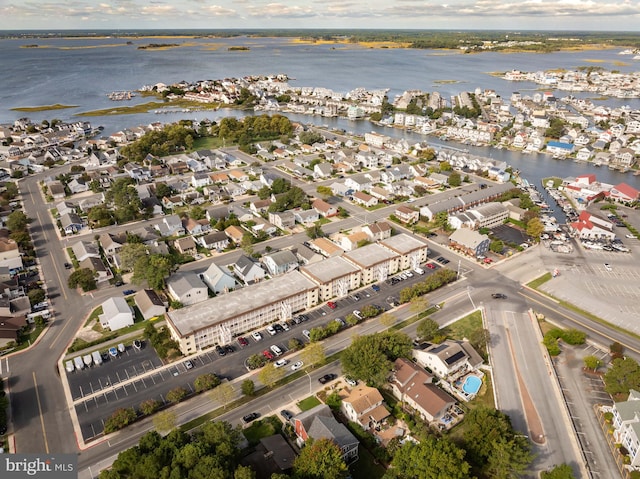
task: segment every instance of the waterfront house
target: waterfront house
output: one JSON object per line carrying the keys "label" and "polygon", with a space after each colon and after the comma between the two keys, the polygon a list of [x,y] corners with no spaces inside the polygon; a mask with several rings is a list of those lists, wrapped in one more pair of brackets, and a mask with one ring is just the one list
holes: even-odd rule
{"label": "waterfront house", "polygon": [[584,210],[580,214],[577,220],[573,222],[569,225],[574,233],[580,238],[589,239],[605,239],[613,240],[615,237],[614,226],[612,222],[608,220]]}
{"label": "waterfront house", "polygon": [[628,202],[637,201],[640,197],[640,191],[623,182],[616,185],[609,191],[607,197],[615,201],[622,202]]}

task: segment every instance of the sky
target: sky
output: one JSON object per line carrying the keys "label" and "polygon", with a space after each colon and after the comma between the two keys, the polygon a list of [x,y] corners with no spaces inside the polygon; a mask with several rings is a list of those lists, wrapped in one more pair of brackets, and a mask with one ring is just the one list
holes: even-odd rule
{"label": "sky", "polygon": [[419,0],[288,0],[280,2],[265,0],[0,0],[0,30],[129,29],[177,29],[320,28],[429,29],[536,30],[637,31],[640,24],[640,0],[445,0],[441,3]]}

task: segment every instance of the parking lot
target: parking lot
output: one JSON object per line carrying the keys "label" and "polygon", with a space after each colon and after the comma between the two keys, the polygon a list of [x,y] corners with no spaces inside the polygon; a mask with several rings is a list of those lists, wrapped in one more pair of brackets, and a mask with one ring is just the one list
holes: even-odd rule
{"label": "parking lot", "polygon": [[245,361],[251,355],[260,354],[274,344],[283,351],[281,357],[286,357],[290,338],[297,338],[304,343],[308,342],[301,331],[321,326],[338,318],[342,318],[367,304],[375,304],[385,310],[391,308],[390,302],[395,304],[401,289],[422,279],[442,266],[438,265],[431,269],[425,267],[423,276],[416,273],[392,285],[390,281],[378,284],[378,291],[369,286],[340,299],[333,300],[336,308],[331,308],[326,304],[304,313],[308,320],[298,324],[292,323],[289,331],[282,330],[275,335],[271,335],[264,329],[259,330],[262,336],[261,341],[255,341],[249,332],[245,334],[248,344],[241,348],[236,339],[232,344],[234,352],[226,352],[222,357],[213,347],[187,359],[193,364],[190,368],[183,359],[165,367],[153,348],[147,344],[139,350],[129,346],[118,357],[109,359],[102,364],[66,375],[83,436],[86,442],[101,435],[104,428],[104,421],[120,408],[138,408],[143,400],[154,399],[165,405],[167,392],[177,387],[184,387],[189,393],[194,391],[193,381],[202,374],[212,373],[222,378],[233,379],[246,373]]}

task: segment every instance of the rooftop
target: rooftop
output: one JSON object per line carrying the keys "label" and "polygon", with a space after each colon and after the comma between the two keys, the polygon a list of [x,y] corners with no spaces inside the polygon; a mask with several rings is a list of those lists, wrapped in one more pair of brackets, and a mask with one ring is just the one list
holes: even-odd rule
{"label": "rooftop", "polygon": [[403,233],[388,238],[380,242],[380,244],[399,254],[403,255],[419,249],[427,248],[427,244],[420,240],[412,236]]}
{"label": "rooftop", "polygon": [[398,254],[394,253],[383,247],[377,244],[370,244],[346,253],[345,252],[344,257],[365,269],[398,257]]}
{"label": "rooftop", "polygon": [[350,274],[359,272],[359,269],[351,263],[341,257],[335,256],[319,262],[302,267],[300,271],[322,284],[328,283],[336,279],[346,276]]}

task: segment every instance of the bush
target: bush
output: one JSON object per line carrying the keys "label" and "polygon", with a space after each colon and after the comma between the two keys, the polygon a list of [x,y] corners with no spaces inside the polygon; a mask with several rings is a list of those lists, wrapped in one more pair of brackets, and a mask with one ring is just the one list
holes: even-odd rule
{"label": "bush", "polygon": [[561,351],[558,342],[558,338],[554,336],[553,331],[550,331],[545,334],[543,339],[543,343],[546,348],[551,356],[555,356],[559,355]]}
{"label": "bush", "polygon": [[146,416],[150,415],[157,411],[160,407],[160,405],[159,401],[153,399],[150,399],[146,400],[141,403],[139,408],[141,413]]}
{"label": "bush", "polygon": [[166,398],[169,402],[174,403],[178,403],[187,397],[188,393],[187,390],[181,387],[176,387],[168,392],[166,396]]}
{"label": "bush", "polygon": [[198,393],[212,389],[220,384],[220,379],[214,374],[210,373],[206,373],[197,377],[194,382],[195,391]]}
{"label": "bush", "polygon": [[105,422],[104,429],[104,433],[107,434],[114,432],[121,429],[134,422],[137,418],[136,411],[132,408],[118,408]]}
{"label": "bush", "polygon": [[255,393],[255,384],[252,379],[247,379],[242,382],[241,389],[243,394],[247,396],[253,396]]}

